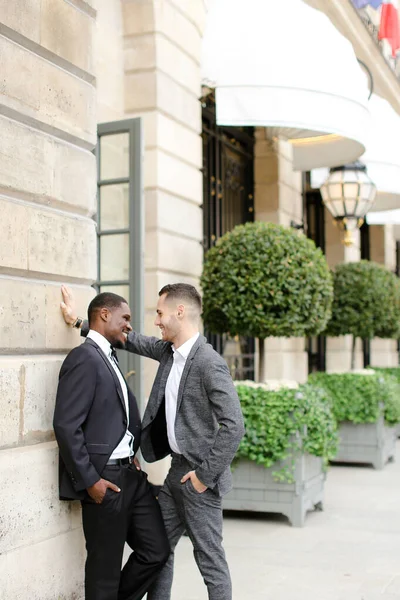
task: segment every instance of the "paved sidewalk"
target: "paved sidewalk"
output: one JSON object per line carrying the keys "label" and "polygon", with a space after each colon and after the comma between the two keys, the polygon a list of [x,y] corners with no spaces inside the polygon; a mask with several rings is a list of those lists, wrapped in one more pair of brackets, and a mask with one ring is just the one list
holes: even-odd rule
{"label": "paved sidewalk", "polygon": [[[325,491],[324,512],[308,513],[305,527],[301,529],[290,527],[285,519],[274,515],[231,514],[225,518],[225,546],[232,574],[235,600],[400,600],[400,444],[397,449],[399,462],[388,464],[382,472],[368,467],[334,466],[329,470]],[[172,600],[207,600],[207,594],[193,558],[191,542],[184,537],[177,548],[175,576]]]}

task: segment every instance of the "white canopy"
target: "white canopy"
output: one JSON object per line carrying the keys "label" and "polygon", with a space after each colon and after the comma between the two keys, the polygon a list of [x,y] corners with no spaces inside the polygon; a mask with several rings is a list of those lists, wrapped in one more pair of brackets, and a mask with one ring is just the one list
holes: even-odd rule
{"label": "white canopy", "polygon": [[[366,219],[371,224],[381,224],[399,222],[400,211],[391,209],[400,209],[400,117],[387,101],[376,95],[372,95],[369,104],[371,116],[371,126],[370,137],[366,152],[358,159],[366,165],[368,174],[377,187],[377,194],[375,202],[369,213],[371,216]],[[329,175],[329,169],[312,169],[311,176],[311,187],[319,188]],[[381,211],[391,211],[386,216]],[[371,215],[375,211],[380,212],[375,216]]]}
{"label": "white canopy", "polygon": [[325,14],[297,0],[213,0],[208,14],[203,42],[202,64],[203,80],[206,85],[216,88],[217,123],[223,125],[268,127],[271,136],[280,136],[290,140],[294,147],[294,168],[300,171],[325,166],[334,166],[355,160],[363,153],[369,128],[368,95],[366,78],[359,65],[350,42],[339,33]]}
{"label": "white canopy", "polygon": [[400,225],[400,209],[395,209],[393,210],[379,211],[373,212],[369,212],[366,217],[367,223],[370,225],[385,225],[389,224]]}
{"label": "white canopy", "polygon": [[370,109],[372,120],[370,136],[366,152],[359,160],[367,165],[368,174],[377,187],[377,196],[372,211],[382,211],[400,208],[400,117],[387,101],[373,94],[370,101]]}

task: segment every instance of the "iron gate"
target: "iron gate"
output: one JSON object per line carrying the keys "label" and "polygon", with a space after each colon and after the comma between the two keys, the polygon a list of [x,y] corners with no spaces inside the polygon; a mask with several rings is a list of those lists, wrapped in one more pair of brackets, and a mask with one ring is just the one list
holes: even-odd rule
{"label": "iron gate", "polygon": [[[219,127],[216,123],[214,94],[211,94],[204,99],[202,116],[203,122],[202,134],[203,144],[203,195],[204,237],[203,244],[205,252],[215,244],[217,239],[238,225],[254,220],[253,174],[254,162],[254,133],[251,127]],[[254,379],[254,339],[240,336],[232,339],[225,335],[217,335],[206,332],[206,336],[215,349],[226,359],[234,379]]]}

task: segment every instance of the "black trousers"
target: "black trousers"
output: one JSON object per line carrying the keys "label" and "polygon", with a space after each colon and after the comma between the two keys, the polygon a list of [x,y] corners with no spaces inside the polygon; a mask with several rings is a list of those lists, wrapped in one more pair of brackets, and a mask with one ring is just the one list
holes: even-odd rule
{"label": "black trousers", "polygon": [[[114,483],[122,490],[118,494],[108,488],[102,504],[97,504],[89,498],[82,502],[82,517],[84,533],[86,541],[87,557],[85,568],[85,600],[140,600],[146,593],[149,587],[169,557],[170,550],[159,505],[147,480],[147,475],[142,471],[138,471],[134,465],[115,465],[105,467],[102,477]],[[125,541],[133,551],[121,572]]]}

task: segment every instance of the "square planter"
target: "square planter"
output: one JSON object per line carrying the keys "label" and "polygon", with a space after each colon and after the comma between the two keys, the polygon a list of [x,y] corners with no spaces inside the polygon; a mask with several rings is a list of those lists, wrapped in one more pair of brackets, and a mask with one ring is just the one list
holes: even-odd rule
{"label": "square planter", "polygon": [[326,474],[323,470],[323,464],[321,458],[306,454],[298,456],[295,461],[294,473],[295,483],[282,483],[274,480],[272,473],[282,468],[286,463],[279,462],[268,469],[251,461],[241,460],[233,470],[233,489],[223,500],[223,509],[235,510],[279,513],[287,516],[293,526],[300,527],[304,525],[306,512],[315,508],[322,510],[324,486]]}
{"label": "square planter", "polygon": [[390,427],[385,425],[384,418],[382,416],[376,423],[358,424],[347,422],[341,423],[339,427],[339,449],[334,461],[341,462],[372,464],[375,469],[382,469],[389,460],[395,458],[395,447],[399,429],[397,425]]}

